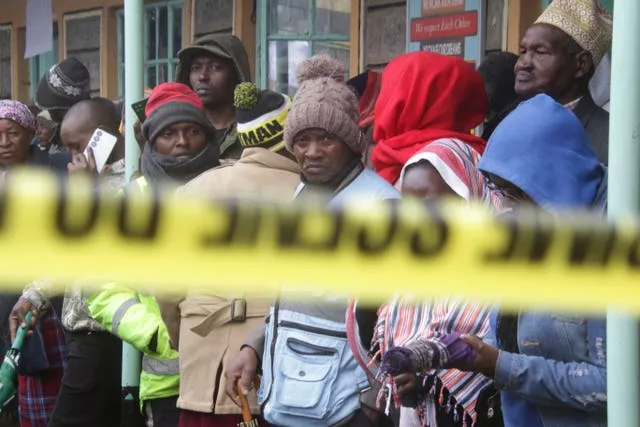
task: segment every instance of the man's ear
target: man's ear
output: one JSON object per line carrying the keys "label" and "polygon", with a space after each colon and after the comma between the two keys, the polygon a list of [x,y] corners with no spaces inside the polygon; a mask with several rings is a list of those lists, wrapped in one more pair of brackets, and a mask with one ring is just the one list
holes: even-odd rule
{"label": "man's ear", "polygon": [[593,59],[591,53],[585,50],[584,50],[576,54],[576,69],[574,75],[574,79],[580,79],[589,74],[594,65]]}

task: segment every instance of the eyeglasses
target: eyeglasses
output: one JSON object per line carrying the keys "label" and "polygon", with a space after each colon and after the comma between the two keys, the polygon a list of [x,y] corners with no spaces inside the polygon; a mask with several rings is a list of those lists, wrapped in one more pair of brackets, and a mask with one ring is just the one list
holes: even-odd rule
{"label": "eyeglasses", "polygon": [[532,202],[531,198],[526,193],[516,186],[505,180],[491,174],[485,174],[484,179],[486,187],[492,192],[500,196],[505,199],[516,202]]}

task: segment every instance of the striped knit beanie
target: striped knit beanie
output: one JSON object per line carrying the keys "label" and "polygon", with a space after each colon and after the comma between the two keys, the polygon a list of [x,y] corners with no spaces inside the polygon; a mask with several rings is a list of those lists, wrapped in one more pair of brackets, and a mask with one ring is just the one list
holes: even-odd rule
{"label": "striped knit beanie", "polygon": [[291,107],[291,98],[286,95],[269,90],[260,91],[254,83],[241,83],[235,88],[234,99],[234,105],[236,109],[237,135],[242,146],[246,148],[257,147],[265,148],[277,152],[284,147],[284,135],[285,121]]}
{"label": "striped knit beanie", "polygon": [[145,114],[147,117],[142,127],[143,136],[149,143],[154,144],[156,138],[163,129],[173,124],[183,122],[191,122],[201,125],[210,136],[215,132],[212,125],[205,115],[204,108],[202,102],[196,93],[186,84],[170,82],[159,85],[154,89],[149,98],[145,108]]}

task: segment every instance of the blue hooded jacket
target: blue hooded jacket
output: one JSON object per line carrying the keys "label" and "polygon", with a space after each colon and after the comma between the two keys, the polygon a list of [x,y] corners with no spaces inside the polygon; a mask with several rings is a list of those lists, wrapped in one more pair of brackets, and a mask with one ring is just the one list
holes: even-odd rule
{"label": "blue hooded jacket", "polygon": [[[606,358],[604,350],[606,343],[605,323],[603,319],[592,319],[537,313],[521,312],[518,323],[519,354],[501,351],[494,380],[501,390],[504,427],[574,427],[606,425]],[[545,95],[538,95],[520,106],[504,119],[492,136],[479,166],[481,171],[495,175],[515,185],[523,191],[538,205],[548,210],[591,208],[604,209],[607,191],[605,167],[601,165],[591,148],[582,125],[574,114]],[[491,316],[492,339],[495,339],[497,310]],[[579,378],[572,372],[583,372]]]}
{"label": "blue hooded jacket", "polygon": [[538,205],[548,210],[586,208],[603,205],[606,194],[606,169],[599,161],[591,148],[585,132],[580,122],[574,113],[554,101],[551,97],[542,94],[520,104],[496,129],[492,135],[478,167],[483,173],[490,173],[510,182],[522,190]]}

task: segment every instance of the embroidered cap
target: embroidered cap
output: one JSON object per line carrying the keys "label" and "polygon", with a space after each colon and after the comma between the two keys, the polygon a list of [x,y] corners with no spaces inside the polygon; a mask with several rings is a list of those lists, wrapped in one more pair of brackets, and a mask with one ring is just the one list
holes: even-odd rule
{"label": "embroidered cap", "polygon": [[50,68],[41,79],[36,90],[35,102],[38,107],[44,110],[67,110],[79,101],[85,100],[90,98],[90,75],[86,67],[75,58],[67,58]]}
{"label": "embroidered cap", "polygon": [[595,66],[599,63],[610,47],[612,36],[612,19],[596,0],[554,0],[540,16],[534,24],[545,24],[553,26],[561,30],[570,36],[584,49],[591,53]]}

